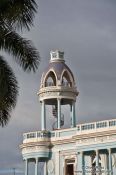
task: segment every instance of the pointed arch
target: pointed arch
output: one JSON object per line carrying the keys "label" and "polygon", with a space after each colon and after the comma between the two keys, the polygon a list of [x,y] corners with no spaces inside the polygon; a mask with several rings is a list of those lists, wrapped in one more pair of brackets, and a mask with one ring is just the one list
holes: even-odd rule
{"label": "pointed arch", "polygon": [[63,86],[67,86],[71,87],[74,86],[74,80],[69,71],[65,69],[66,70],[63,70],[61,77],[61,83]]}
{"label": "pointed arch", "polygon": [[57,82],[57,78],[55,73],[54,70],[50,69],[52,70],[49,70],[49,71],[46,75],[44,79],[44,85],[45,87],[52,86],[56,86]]}

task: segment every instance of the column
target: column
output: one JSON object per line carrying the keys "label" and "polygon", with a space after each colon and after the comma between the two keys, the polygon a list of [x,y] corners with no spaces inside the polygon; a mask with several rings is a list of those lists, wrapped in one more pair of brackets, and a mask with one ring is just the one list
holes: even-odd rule
{"label": "column", "polygon": [[44,165],[44,175],[47,175],[47,162],[45,160]]}
{"label": "column", "polygon": [[46,130],[46,118],[45,107],[45,103],[44,99],[41,103],[41,124],[42,130]]}
{"label": "column", "polygon": [[26,159],[25,162],[25,175],[28,175],[28,159]]}
{"label": "column", "polygon": [[109,157],[108,155],[109,162],[108,160],[109,164],[109,175],[112,175],[112,163],[111,152],[111,148],[109,148],[108,151]]}
{"label": "column", "polygon": [[75,109],[75,102],[73,100],[71,107],[71,127],[75,127],[76,126],[76,122]]}
{"label": "column", "polygon": [[58,119],[57,124],[59,130],[61,127],[61,108],[60,99],[57,99],[58,112],[57,110],[58,114]]}
{"label": "column", "polygon": [[99,166],[99,152],[100,151],[96,150],[96,166],[95,171],[96,169],[96,175],[100,174],[99,173],[99,169],[100,171]]}
{"label": "column", "polygon": [[81,156],[81,163],[82,171],[82,175],[86,174],[85,173],[84,174],[85,170],[84,157],[84,152],[82,152],[84,151],[80,152]]}
{"label": "column", "polygon": [[74,169],[75,175],[77,175],[78,167],[77,163],[78,161],[78,151],[76,154],[75,160]]}
{"label": "column", "polygon": [[55,171],[54,169],[55,173],[54,171],[55,175],[60,175],[60,151],[57,151],[55,154]]}
{"label": "column", "polygon": [[35,158],[35,175],[38,175],[38,158]]}

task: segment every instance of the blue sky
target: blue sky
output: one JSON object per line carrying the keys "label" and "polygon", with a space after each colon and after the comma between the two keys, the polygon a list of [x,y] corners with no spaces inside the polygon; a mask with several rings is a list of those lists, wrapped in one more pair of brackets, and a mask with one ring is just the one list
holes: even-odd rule
{"label": "blue sky", "polygon": [[[80,93],[77,99],[76,109],[77,121],[79,123],[116,118],[116,41],[116,0],[50,0],[41,0],[37,2],[39,7],[34,23],[35,25],[30,32],[24,32],[22,35],[32,40],[38,50],[39,50],[41,58],[41,62],[38,70],[36,74],[29,74],[22,72],[21,68],[16,65],[11,57],[5,54],[5,56],[15,72],[20,85],[20,92],[17,105],[15,109],[12,113],[12,117],[8,125],[4,128],[0,128],[0,168],[14,168],[23,169],[23,164],[20,147],[18,146],[22,143],[23,133],[30,131],[35,131],[40,129],[40,107],[39,100],[37,96],[37,93],[39,89],[41,75],[48,63],[50,58],[49,51],[58,49],[65,51],[65,57],[66,63],[71,69],[74,74],[77,87]],[[50,119],[48,119],[48,123],[50,123]]]}

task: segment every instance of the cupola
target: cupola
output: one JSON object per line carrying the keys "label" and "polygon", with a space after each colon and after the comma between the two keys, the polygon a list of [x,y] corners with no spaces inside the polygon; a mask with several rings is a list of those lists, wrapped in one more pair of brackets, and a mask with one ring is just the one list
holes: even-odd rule
{"label": "cupola", "polygon": [[69,67],[65,64],[64,56],[64,52],[62,52],[57,50],[55,51],[51,51],[50,53],[50,57],[51,55],[50,61],[47,67],[44,71],[41,78],[41,82],[40,89],[38,93],[40,101],[42,104],[42,130],[45,130],[46,128],[46,111],[45,106],[48,105],[52,105],[57,111],[56,110],[57,125],[57,129],[60,129],[61,127],[61,105],[65,105],[69,104],[71,107],[72,114],[71,125],[73,128],[76,124],[75,112],[75,108],[76,96],[78,96],[78,92],[76,88],[74,77],[72,72]]}

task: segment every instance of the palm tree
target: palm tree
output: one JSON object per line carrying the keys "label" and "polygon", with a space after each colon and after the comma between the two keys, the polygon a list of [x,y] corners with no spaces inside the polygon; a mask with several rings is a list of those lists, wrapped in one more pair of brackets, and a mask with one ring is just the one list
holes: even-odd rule
{"label": "palm tree", "polygon": [[[12,56],[17,63],[21,66],[23,70],[29,72],[33,71],[34,73],[37,69],[39,64],[40,59],[39,54],[35,47],[33,45],[31,41],[26,39],[22,37],[18,34],[18,31],[22,31],[24,27],[26,30],[30,30],[31,26],[33,26],[33,22],[34,16],[37,11],[37,5],[35,1],[36,0],[0,0],[0,49],[6,52]],[[17,99],[18,91],[18,83],[14,74],[11,68],[2,56],[0,54],[0,124],[2,127],[6,125],[8,123],[12,109],[15,107]]]}

